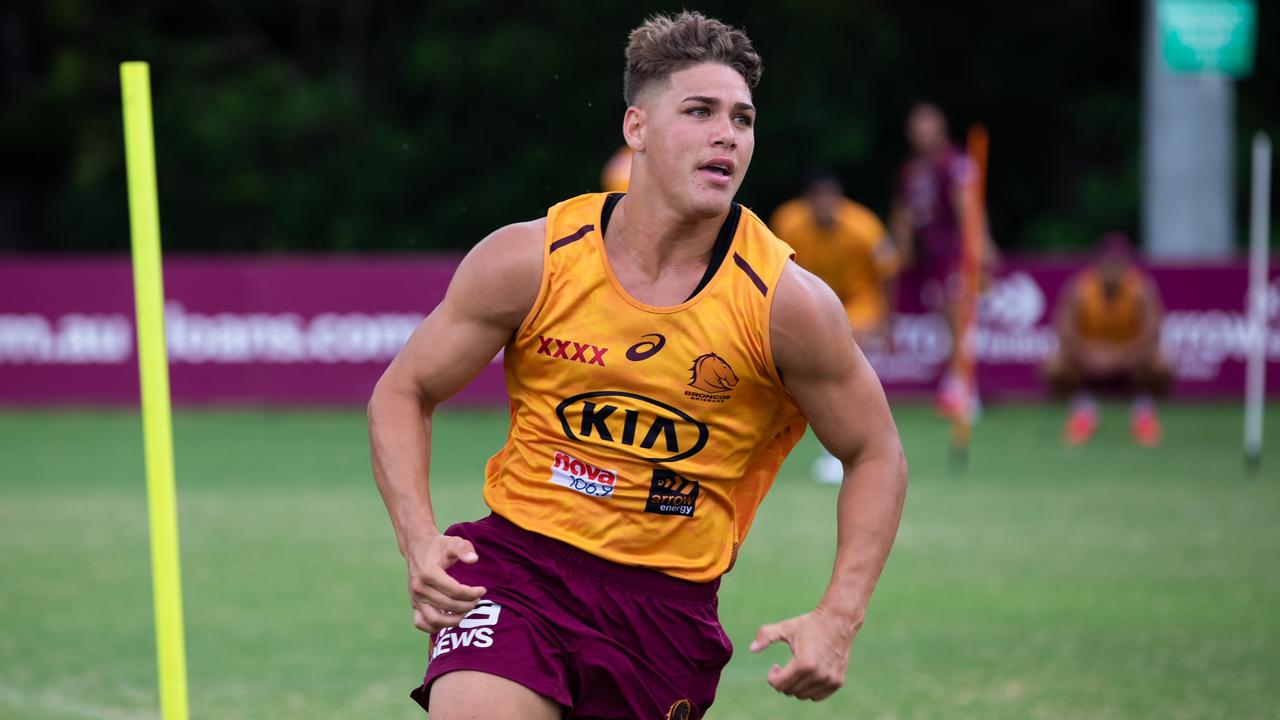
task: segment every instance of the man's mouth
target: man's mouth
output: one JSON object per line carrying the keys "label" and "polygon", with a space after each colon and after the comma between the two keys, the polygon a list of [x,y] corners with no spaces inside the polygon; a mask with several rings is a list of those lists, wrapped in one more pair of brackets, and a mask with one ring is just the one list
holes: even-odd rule
{"label": "man's mouth", "polygon": [[723,158],[718,158],[698,166],[699,172],[708,180],[719,185],[726,185],[730,183],[732,179],[734,170],[734,164],[731,160]]}

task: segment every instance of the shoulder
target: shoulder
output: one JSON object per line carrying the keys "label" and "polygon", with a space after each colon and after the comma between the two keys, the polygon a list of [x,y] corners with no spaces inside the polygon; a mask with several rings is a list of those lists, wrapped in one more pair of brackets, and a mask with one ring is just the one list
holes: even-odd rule
{"label": "shoulder", "polygon": [[965,184],[976,180],[977,168],[967,153],[954,146],[952,146],[943,158],[942,165],[948,179],[957,184]]}
{"label": "shoulder", "polygon": [[506,225],[491,233],[482,240],[467,254],[462,266],[473,266],[476,272],[501,276],[507,279],[516,279],[525,275],[533,275],[536,280],[541,274],[542,254],[546,239],[547,222],[545,217],[538,219]]}
{"label": "shoulder", "polygon": [[787,263],[778,281],[770,319],[771,344],[775,363],[784,373],[797,367],[814,367],[822,364],[823,358],[830,355],[822,350],[839,343],[838,334],[843,333],[852,336],[846,311],[834,292],[824,281],[792,261]]}
{"label": "shoulder", "polygon": [[1129,276],[1128,280],[1139,294],[1145,298],[1152,298],[1158,301],[1160,298],[1160,293],[1158,285],[1153,275],[1135,266],[1129,272]]}
{"label": "shoulder", "polygon": [[782,266],[795,256],[795,250],[789,242],[782,239],[783,232],[766,224],[748,207],[740,205],[741,211],[736,231],[742,239],[734,244],[734,261],[740,264],[744,262],[752,267],[752,274],[756,274],[770,286],[782,271]]}
{"label": "shoulder", "polygon": [[532,307],[540,291],[547,222],[544,217],[534,220],[511,224],[496,230],[479,242],[463,259],[450,286],[449,297],[455,302],[483,316],[516,327]]}
{"label": "shoulder", "polygon": [[1067,277],[1059,292],[1059,296],[1073,301],[1078,298],[1084,295],[1086,289],[1095,274],[1091,266],[1078,270]]}

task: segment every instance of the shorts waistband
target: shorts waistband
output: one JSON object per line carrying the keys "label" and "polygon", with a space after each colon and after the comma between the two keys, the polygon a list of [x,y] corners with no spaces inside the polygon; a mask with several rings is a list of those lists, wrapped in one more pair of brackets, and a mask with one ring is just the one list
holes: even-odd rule
{"label": "shorts waistband", "polygon": [[599,557],[564,542],[525,529],[493,512],[481,522],[490,523],[513,535],[519,536],[529,551],[550,557],[570,569],[606,582],[640,592],[682,601],[709,602],[716,598],[720,582],[718,579],[703,584],[670,576],[653,569],[624,565]]}

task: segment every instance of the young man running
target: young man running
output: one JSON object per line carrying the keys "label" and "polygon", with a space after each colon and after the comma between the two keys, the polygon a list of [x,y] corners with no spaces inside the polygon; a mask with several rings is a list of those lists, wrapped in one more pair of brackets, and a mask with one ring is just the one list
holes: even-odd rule
{"label": "young man running", "polygon": [[[760,77],[760,60],[744,33],[695,13],[652,18],[632,32],[626,52],[624,138],[635,154],[627,195],[587,195],[559,203],[542,219],[501,228],[475,247],[459,267],[445,298],[417,330],[378,383],[368,408],[374,472],[408,567],[415,626],[434,637],[424,684],[412,694],[434,719],[699,718],[707,711],[732,648],[717,619],[716,592],[785,456],[803,433],[806,417],[823,443],[844,464],[835,568],[827,591],[812,612],[761,627],[750,649],[786,641],[795,656],[766,677],[773,688],[798,698],[823,699],[842,686],[851,645],[895,536],[905,494],[907,466],[879,382],[853,342],[843,307],[827,286],[789,261],[791,251],[753,214],[732,201],[754,154],[752,89]],[[484,497],[493,515],[439,531],[427,487],[432,412],[502,350],[512,413],[508,441],[487,464]]]}

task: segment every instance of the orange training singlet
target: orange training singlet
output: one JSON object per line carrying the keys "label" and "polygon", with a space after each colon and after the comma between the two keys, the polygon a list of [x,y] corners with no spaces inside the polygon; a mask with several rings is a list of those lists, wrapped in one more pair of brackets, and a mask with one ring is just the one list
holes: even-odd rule
{"label": "orange training singlet", "polygon": [[790,200],[778,208],[772,217],[771,229],[796,252],[795,262],[828,284],[842,301],[854,331],[873,329],[885,322],[889,313],[889,303],[884,282],[898,272],[897,257],[886,259],[879,256],[878,249],[886,237],[887,229],[869,209],[847,198],[842,198],[837,206],[835,221],[831,227],[823,227],[816,221],[811,204],[805,197]]}
{"label": "orange training singlet", "polygon": [[601,228],[606,195],[590,193],[561,203],[548,210],[542,281],[538,299],[505,351],[505,372],[511,407],[510,433],[504,448],[488,461],[484,497],[490,509],[526,529],[554,538],[616,563],[650,568],[690,581],[709,582],[726,572],[781,464],[804,432],[806,422],[776,373],[770,348],[770,309],[777,283],[791,252],[754,214],[735,203],[716,246],[731,242],[720,266],[702,289],[680,305],[654,308],[633,298],[620,286],[607,261]]}
{"label": "orange training singlet", "polygon": [[1143,277],[1138,269],[1130,268],[1121,280],[1118,291],[1114,297],[1107,297],[1101,275],[1096,269],[1090,268],[1084,272],[1077,286],[1080,301],[1077,325],[1081,336],[1088,339],[1120,343],[1131,341],[1140,335],[1142,324],[1142,304],[1145,291]]}

